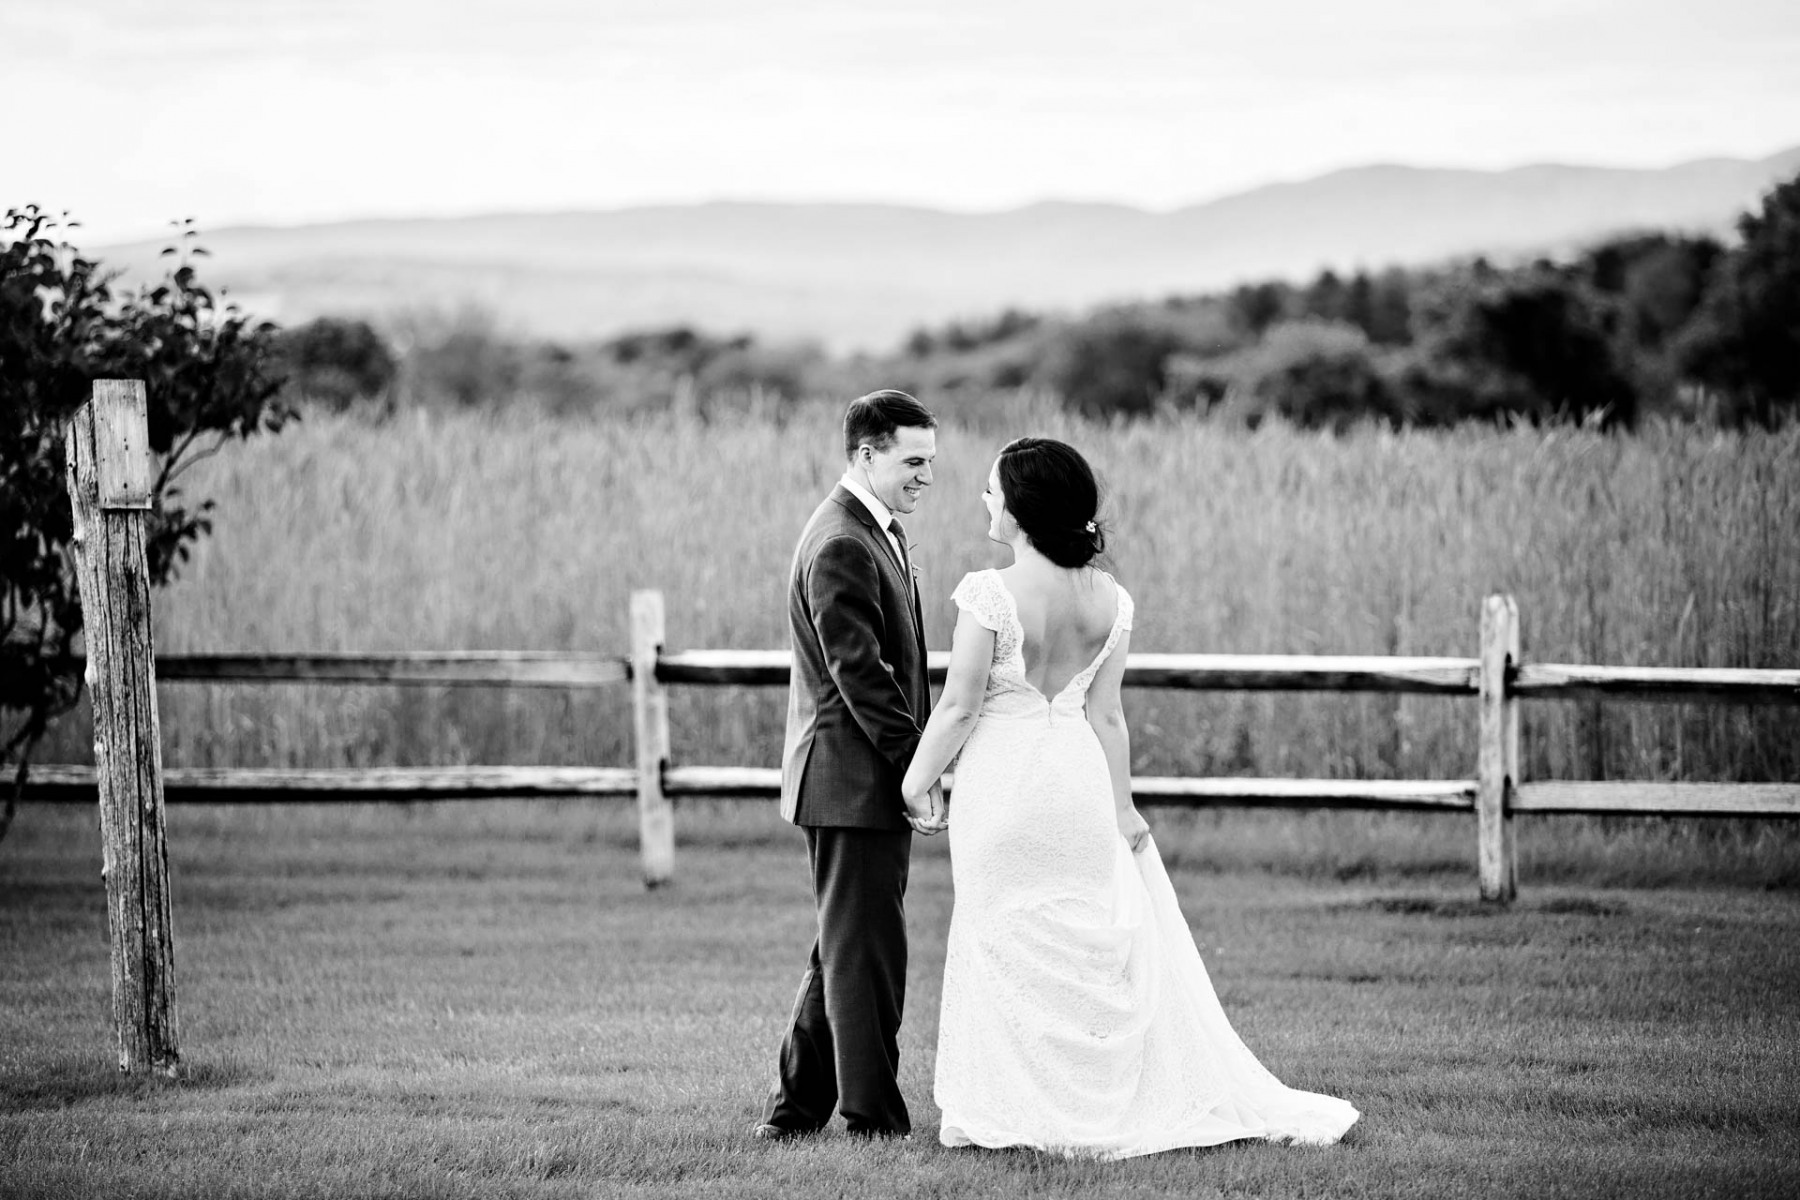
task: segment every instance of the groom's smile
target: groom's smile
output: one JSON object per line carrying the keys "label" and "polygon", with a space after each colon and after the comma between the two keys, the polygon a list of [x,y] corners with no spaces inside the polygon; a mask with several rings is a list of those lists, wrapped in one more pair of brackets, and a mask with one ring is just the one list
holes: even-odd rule
{"label": "groom's smile", "polygon": [[884,450],[864,444],[855,463],[864,476],[869,490],[892,512],[902,515],[913,513],[922,493],[933,482],[932,463],[936,456],[935,431],[929,428],[902,426],[896,430],[892,443]]}

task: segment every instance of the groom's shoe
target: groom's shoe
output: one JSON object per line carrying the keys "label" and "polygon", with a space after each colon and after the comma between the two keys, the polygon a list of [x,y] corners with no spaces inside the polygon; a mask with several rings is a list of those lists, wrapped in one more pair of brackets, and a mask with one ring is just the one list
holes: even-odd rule
{"label": "groom's shoe", "polygon": [[761,1123],[753,1127],[750,1135],[757,1140],[774,1141],[779,1142],[807,1138],[815,1135],[820,1131],[816,1129],[796,1129],[768,1123]]}

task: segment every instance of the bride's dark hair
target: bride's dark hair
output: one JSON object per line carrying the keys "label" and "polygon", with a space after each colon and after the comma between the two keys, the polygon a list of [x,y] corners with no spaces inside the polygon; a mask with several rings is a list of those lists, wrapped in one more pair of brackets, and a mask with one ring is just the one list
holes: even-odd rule
{"label": "bride's dark hair", "polygon": [[1095,476],[1083,456],[1070,445],[1051,438],[1023,437],[1010,442],[999,452],[997,468],[1005,505],[1033,546],[1058,566],[1072,568],[1084,566],[1105,549],[1104,531],[1097,520],[1099,490]]}

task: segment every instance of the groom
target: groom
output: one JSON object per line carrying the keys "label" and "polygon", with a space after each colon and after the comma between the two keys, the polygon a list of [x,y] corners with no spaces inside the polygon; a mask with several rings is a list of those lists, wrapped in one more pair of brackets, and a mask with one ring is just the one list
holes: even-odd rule
{"label": "groom", "polygon": [[904,908],[912,832],[935,833],[944,827],[942,794],[933,789],[931,818],[909,818],[899,788],[930,709],[926,646],[910,549],[896,515],[910,514],[932,479],[936,418],[904,392],[883,389],[851,402],[844,419],[846,474],[810,518],[798,542],[789,585],[788,616],[794,657],[782,775],[781,812],[803,829],[809,857],[819,929],[779,1057],[779,1075],[756,1138],[779,1140],[822,1130],[837,1108],[853,1135],[896,1138],[910,1134],[910,1118],[896,1079],[907,960]]}

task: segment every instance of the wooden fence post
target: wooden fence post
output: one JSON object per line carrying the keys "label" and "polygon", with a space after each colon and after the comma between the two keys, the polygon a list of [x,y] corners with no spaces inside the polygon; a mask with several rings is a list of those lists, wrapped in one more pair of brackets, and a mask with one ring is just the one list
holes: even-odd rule
{"label": "wooden fence post", "polygon": [[1518,666],[1521,645],[1516,601],[1509,595],[1489,595],[1482,609],[1479,684],[1480,713],[1477,794],[1476,801],[1480,890],[1481,899],[1509,904],[1516,896],[1516,858],[1509,806],[1519,780],[1520,738],[1518,699],[1510,693],[1510,670]]}
{"label": "wooden fence post", "polygon": [[121,1071],[149,1069],[174,1077],[179,1071],[171,904],[145,538],[152,491],[145,387],[141,381],[101,380],[94,384],[91,401],[74,416],[66,435],[67,483],[73,511],[73,541],[88,660],[85,679],[91,694],[111,951],[112,996]]}
{"label": "wooden fence post", "polygon": [[675,838],[672,811],[663,787],[663,774],[670,756],[667,692],[656,676],[657,661],[665,642],[665,603],[661,591],[636,591],[631,596],[632,676],[641,856],[645,885],[651,889],[672,881]]}

